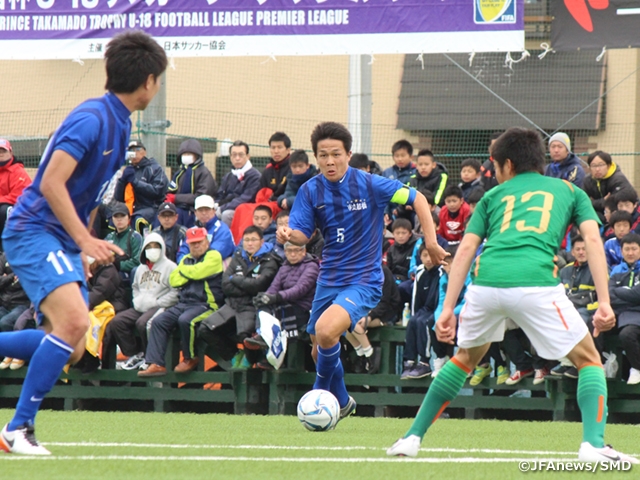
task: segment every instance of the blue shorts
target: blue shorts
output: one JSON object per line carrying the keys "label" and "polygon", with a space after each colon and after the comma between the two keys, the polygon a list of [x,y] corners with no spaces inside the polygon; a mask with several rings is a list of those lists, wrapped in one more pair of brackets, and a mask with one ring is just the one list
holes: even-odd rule
{"label": "blue shorts", "polygon": [[369,311],[375,307],[380,302],[381,296],[381,288],[374,288],[361,285],[357,285],[346,287],[330,287],[317,285],[307,330],[309,334],[315,335],[315,325],[317,321],[327,308],[334,304],[341,306],[348,312],[351,321],[351,325],[348,331],[352,331],[358,321],[362,318],[368,315]]}
{"label": "blue shorts", "polygon": [[80,252],[75,250],[71,251],[58,239],[54,236],[41,229],[37,231],[17,231],[5,228],[3,235],[3,244],[8,263],[19,279],[22,286],[38,312],[41,302],[53,291],[63,285],[70,283],[78,283],[84,298],[88,305],[88,292]]}

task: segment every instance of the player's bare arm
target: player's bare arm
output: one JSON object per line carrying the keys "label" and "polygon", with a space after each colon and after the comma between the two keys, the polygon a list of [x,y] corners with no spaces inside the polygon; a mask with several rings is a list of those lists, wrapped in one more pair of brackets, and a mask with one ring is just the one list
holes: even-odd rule
{"label": "player's bare arm", "polygon": [[446,295],[441,316],[437,319],[436,326],[436,332],[438,340],[445,343],[453,344],[456,333],[456,318],[454,312],[455,307],[478,248],[483,240],[476,235],[471,233],[467,233],[460,244],[455,258],[452,264],[448,282]]}
{"label": "player's bare arm", "polygon": [[65,184],[71,176],[77,165],[76,160],[67,153],[61,150],[55,150],[43,175],[41,186],[41,192],[49,204],[53,212],[67,232],[84,253],[91,256],[101,263],[108,263],[112,261],[114,252],[122,256],[124,252],[117,246],[91,236],[87,228],[78,216]]}
{"label": "player's bare arm", "polygon": [[611,330],[615,325],[615,316],[610,304],[610,300],[608,286],[608,271],[604,249],[600,235],[598,224],[593,220],[588,220],[580,224],[580,230],[581,234],[584,239],[588,257],[588,264],[593,278],[598,300],[598,308],[593,318],[594,330],[594,337],[598,336],[600,332]]}
{"label": "player's bare arm", "polygon": [[278,243],[283,244],[289,242],[299,246],[303,246],[307,244],[311,239],[305,236],[301,231],[295,230],[288,227],[282,226],[277,228],[276,235],[276,239]]}
{"label": "player's bare arm", "polygon": [[413,207],[418,217],[421,225],[427,250],[434,265],[439,265],[445,263],[445,259],[449,254],[438,244],[432,217],[428,202],[422,193],[416,191],[416,197],[413,204]]}

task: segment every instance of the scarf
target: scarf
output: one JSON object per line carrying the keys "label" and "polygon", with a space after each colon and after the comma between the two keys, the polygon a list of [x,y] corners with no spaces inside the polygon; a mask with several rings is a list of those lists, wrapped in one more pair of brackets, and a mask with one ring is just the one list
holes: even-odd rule
{"label": "scarf", "polygon": [[244,166],[239,169],[232,169],[231,172],[233,175],[237,177],[238,181],[242,181],[244,177],[245,173],[253,167],[250,160],[248,160],[245,164]]}

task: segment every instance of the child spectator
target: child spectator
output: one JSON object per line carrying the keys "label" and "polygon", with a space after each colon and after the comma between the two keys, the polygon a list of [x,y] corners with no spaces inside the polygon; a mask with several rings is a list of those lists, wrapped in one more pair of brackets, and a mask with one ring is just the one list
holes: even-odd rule
{"label": "child spectator", "polygon": [[371,173],[370,161],[367,155],[359,153],[353,153],[349,162],[349,166],[363,171],[367,173]]}
{"label": "child spectator", "polygon": [[401,380],[422,378],[430,375],[432,371],[429,363],[431,346],[429,330],[429,324],[435,324],[433,316],[438,304],[440,272],[439,268],[433,264],[423,242],[419,250],[419,256],[421,264],[416,271],[411,306],[411,316],[407,326],[403,358],[403,371],[401,375]]}
{"label": "child spectator", "polygon": [[[290,216],[289,211],[285,210],[281,210],[276,216],[275,222],[276,224],[276,228],[283,227],[288,227],[289,217]],[[280,244],[276,239],[274,247],[274,251],[280,258],[284,260],[286,258],[284,249],[284,245]]]}
{"label": "child spectator", "polygon": [[273,220],[273,215],[272,210],[269,206],[263,205],[258,205],[255,209],[253,215],[253,225],[261,229],[263,234],[264,241],[271,244],[273,246],[276,242],[275,236],[277,228],[277,224]]}
{"label": "child spectator", "polygon": [[241,140],[236,140],[229,148],[229,155],[233,169],[223,177],[220,187],[215,198],[218,205],[218,210],[217,214],[224,223],[230,227],[236,210],[238,206],[245,203],[251,203],[255,200],[256,194],[260,186],[261,173],[251,164],[249,153],[249,145]]}
{"label": "child spectator", "polygon": [[473,189],[469,194],[466,200],[469,205],[471,215],[472,214],[473,214],[478,203],[482,198],[484,195],[485,191],[481,189]]}
{"label": "child spectator", "polygon": [[634,233],[626,236],[621,240],[623,261],[611,271],[609,290],[611,298],[611,305],[616,313],[620,342],[631,367],[627,383],[633,385],[640,383],[640,254],[640,235]]}
{"label": "child spectator", "polygon": [[631,214],[623,210],[618,210],[611,215],[610,220],[610,224],[613,229],[615,237],[606,241],[604,245],[607,262],[610,269],[621,263],[622,259],[620,240],[628,234],[631,230],[632,218]]}
{"label": "child spectator", "polygon": [[289,160],[290,172],[287,176],[285,192],[278,199],[278,205],[285,210],[290,210],[292,207],[299,188],[308,180],[317,174],[318,171],[315,165],[310,165],[307,153],[303,150],[295,150],[291,155]]}
{"label": "child spectator", "polygon": [[466,158],[461,164],[461,170],[460,174],[462,182],[457,185],[461,188],[464,199],[469,204],[469,197],[473,192],[478,191],[484,194],[484,189],[481,184],[481,165],[478,160],[471,158]]}
{"label": "child spectator", "polygon": [[128,259],[116,259],[115,265],[127,281],[132,270],[140,264],[139,259],[142,243],[142,239],[141,235],[130,227],[130,216],[128,208],[124,203],[117,203],[111,208],[112,214],[112,220],[115,228],[115,232],[111,232],[105,239],[107,241],[116,245],[122,249]]}
{"label": "child spectator", "polygon": [[640,206],[638,203],[638,196],[635,190],[624,190],[619,192],[614,196],[617,200],[617,211],[625,211],[632,215],[631,230],[635,233],[640,233],[639,223],[640,225]]}
{"label": "child spectator", "polygon": [[444,201],[443,195],[448,183],[448,172],[444,165],[435,161],[433,153],[427,149],[422,149],[418,154],[416,164],[416,173],[412,175],[409,181],[409,186],[415,188],[422,193],[429,190],[434,195],[434,202],[429,204],[441,205]]}
{"label": "child spectator", "polygon": [[125,370],[134,370],[140,368],[144,362],[144,355],[147,345],[147,324],[151,318],[176,304],[178,300],[178,291],[170,286],[170,274],[178,266],[165,256],[165,245],[163,239],[158,233],[152,232],[145,238],[142,251],[140,256],[141,264],[136,270],[132,285],[133,293],[133,307],[117,313],[107,326],[103,340],[103,359],[107,358],[106,352],[114,343],[119,346],[123,354],[129,358],[121,367]]}
{"label": "child spectator", "polygon": [[397,283],[399,284],[409,279],[409,268],[414,247],[417,240],[413,235],[411,224],[407,219],[398,219],[393,222],[392,230],[394,237],[394,243],[389,249],[387,253],[387,264]]}
{"label": "child spectator", "polygon": [[[419,237],[415,244],[409,267],[409,275],[412,276],[415,274],[417,267],[421,264],[419,251],[424,242],[423,243],[423,238]],[[449,243],[439,234],[437,233],[439,225],[439,216],[432,212],[433,223],[436,230],[436,236],[438,244],[445,250],[449,247]]]}
{"label": "child spectator", "polygon": [[177,223],[178,217],[177,209],[173,203],[165,202],[158,208],[158,220],[160,225],[153,230],[153,233],[159,234],[164,240],[166,257],[171,261],[175,263],[180,246],[184,243],[186,236],[186,227]]}
{"label": "child spectator", "polygon": [[610,225],[610,218],[613,213],[617,210],[617,200],[615,196],[611,196],[604,200],[604,217],[605,221],[601,229],[603,238],[605,242],[610,239],[615,237],[613,230]]}
{"label": "child spectator", "polygon": [[382,267],[384,279],[383,278],[382,296],[377,306],[370,310],[367,316],[360,319],[357,323],[352,332],[347,332],[346,337],[349,342],[353,346],[357,356],[357,360],[354,369],[354,373],[364,373],[373,374],[379,372],[381,357],[381,351],[380,347],[373,347],[370,342],[367,336],[367,332],[369,328],[377,328],[386,325],[393,325],[397,320],[399,311],[401,310],[402,302],[394,277],[387,266],[383,265]]}
{"label": "child spectator", "polygon": [[401,182],[406,184],[411,176],[416,173],[416,167],[413,161],[413,147],[409,141],[403,139],[394,143],[392,147],[392,152],[394,163],[394,165],[384,170],[383,176],[390,179],[396,179]]}
{"label": "child spectator", "polygon": [[445,207],[441,208],[439,216],[440,222],[438,233],[452,245],[458,245],[462,239],[467,220],[471,213],[469,205],[464,201],[462,192],[460,188],[456,186],[449,186],[445,191],[443,195],[445,202]]}
{"label": "child spectator", "polygon": [[[435,356],[432,377],[436,377],[453,352],[453,346],[448,344],[443,343],[438,340],[435,333],[435,322],[440,317],[444,304],[451,266],[457,250],[457,246],[451,246],[446,250],[451,254],[447,259],[447,264],[440,267],[441,273],[439,283],[438,304],[433,317],[434,323],[429,325],[429,333],[431,336],[433,349]],[[456,317],[460,315],[465,301],[464,297],[467,287],[471,282],[470,274],[467,274],[464,286],[462,289],[454,310]]]}

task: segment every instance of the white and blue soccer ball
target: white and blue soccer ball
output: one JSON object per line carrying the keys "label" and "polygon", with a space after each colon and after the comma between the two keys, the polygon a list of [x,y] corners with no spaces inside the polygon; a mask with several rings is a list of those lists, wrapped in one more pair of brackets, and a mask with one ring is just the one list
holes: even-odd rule
{"label": "white and blue soccer ball", "polygon": [[311,431],[325,431],[333,429],[339,420],[340,410],[339,402],[331,392],[320,389],[308,391],[300,400],[297,409],[298,418],[305,428]]}

